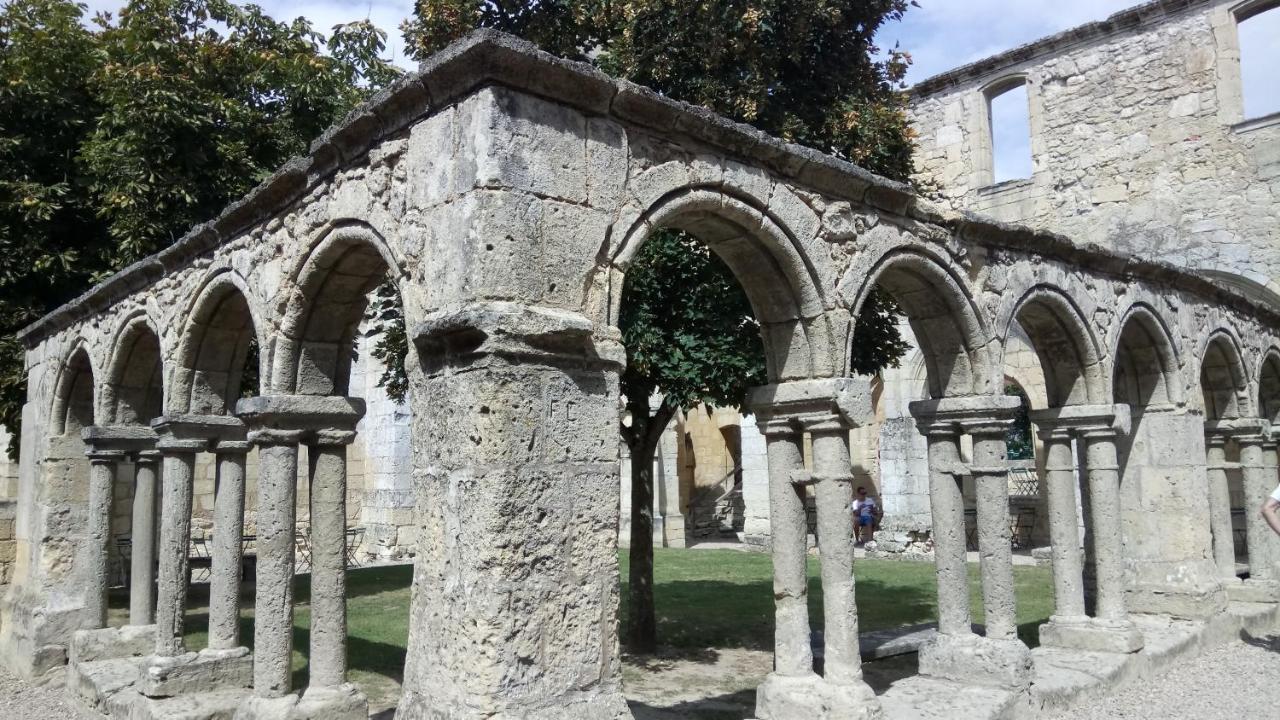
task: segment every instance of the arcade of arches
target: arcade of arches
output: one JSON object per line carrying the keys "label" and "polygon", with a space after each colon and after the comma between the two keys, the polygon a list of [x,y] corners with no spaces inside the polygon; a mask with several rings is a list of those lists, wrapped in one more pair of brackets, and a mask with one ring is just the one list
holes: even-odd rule
{"label": "arcade of arches", "polygon": [[[69,667],[70,690],[113,717],[151,717],[342,718],[366,715],[364,696],[346,677],[345,537],[364,402],[353,368],[369,291],[386,280],[398,288],[410,337],[411,528],[416,551],[401,718],[626,718],[618,646],[619,372],[624,356],[615,324],[626,265],[654,227],[690,231],[722,257],[747,291],[764,336],[770,384],[750,393],[768,514],[775,606],[774,670],[757,691],[758,718],[1013,717],[1068,703],[1103,680],[1094,675],[1066,689],[1053,681],[1083,663],[1128,678],[1153,671],[1173,646],[1192,650],[1277,618],[1279,546],[1247,518],[1247,580],[1230,554],[1231,490],[1252,500],[1278,477],[1273,415],[1280,406],[1280,315],[1255,300],[1171,267],[945,210],[843,162],[765,135],[484,31],[458,42],[395,84],[217,218],[23,331],[30,380],[18,481],[14,577],[0,607],[0,655],[25,677]],[[878,695],[862,680],[853,544],[851,439],[880,412],[886,423],[910,418],[926,461],[921,483],[938,581],[939,635],[920,651],[919,673]],[[1006,434],[1021,402],[1004,392],[1009,378],[1026,390],[1042,459],[1056,610],[1033,652],[1016,635]],[[893,295],[919,348],[918,359],[878,386],[847,371],[853,317],[874,286]],[[196,652],[184,647],[183,618],[198,473],[213,473],[212,494],[200,501],[211,520],[209,646]],[[312,587],[309,684],[294,689],[290,669],[295,535],[302,515],[309,524]],[[132,545],[129,624],[105,627],[114,505],[127,509]],[[252,651],[237,630],[244,509],[252,506],[257,559]],[[809,497],[820,542],[823,659],[816,668],[807,598]],[[966,484],[972,500],[985,627],[974,628],[966,564]]]}

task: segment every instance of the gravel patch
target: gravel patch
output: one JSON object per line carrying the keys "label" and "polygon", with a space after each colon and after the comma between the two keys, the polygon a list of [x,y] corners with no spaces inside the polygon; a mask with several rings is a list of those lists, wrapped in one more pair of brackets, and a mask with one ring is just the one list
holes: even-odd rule
{"label": "gravel patch", "polygon": [[[92,720],[92,716],[82,710],[65,697],[65,689],[61,685],[37,686],[22,681],[13,676],[8,670],[0,665],[0,718],[7,720]],[[97,716],[97,720],[101,720],[101,716]]]}
{"label": "gravel patch", "polygon": [[1170,720],[1180,718],[1200,720],[1246,720],[1280,717],[1280,636],[1267,639],[1233,643],[1216,648],[1200,656],[1177,663],[1147,683],[1135,684],[1046,718],[1044,720]]}

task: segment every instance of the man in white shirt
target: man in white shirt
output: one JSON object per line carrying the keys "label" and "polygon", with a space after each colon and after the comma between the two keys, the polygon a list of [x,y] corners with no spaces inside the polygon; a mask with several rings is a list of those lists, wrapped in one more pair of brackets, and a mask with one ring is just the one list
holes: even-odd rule
{"label": "man in white shirt", "polygon": [[1261,510],[1261,515],[1274,532],[1280,535],[1280,486],[1278,486],[1274,492],[1267,498]]}
{"label": "man in white shirt", "polygon": [[869,495],[865,487],[859,486],[856,491],[856,495],[852,504],[855,526],[855,544],[860,545],[865,543],[864,537],[869,540],[873,532],[878,513],[878,509],[875,499]]}

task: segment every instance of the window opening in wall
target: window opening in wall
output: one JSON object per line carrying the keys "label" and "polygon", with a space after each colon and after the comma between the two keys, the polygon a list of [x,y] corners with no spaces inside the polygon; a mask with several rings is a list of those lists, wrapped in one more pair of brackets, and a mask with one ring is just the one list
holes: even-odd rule
{"label": "window opening in wall", "polygon": [[989,101],[989,113],[992,147],[993,184],[1011,180],[1029,178],[1032,173],[1032,157],[1030,143],[1031,134],[1027,88],[1025,82],[1019,82],[1000,89],[991,95]]}
{"label": "window opening in wall", "polygon": [[1243,102],[1245,120],[1280,112],[1280,75],[1276,71],[1280,66],[1280,5],[1272,5],[1260,11],[1241,15],[1238,24]]}

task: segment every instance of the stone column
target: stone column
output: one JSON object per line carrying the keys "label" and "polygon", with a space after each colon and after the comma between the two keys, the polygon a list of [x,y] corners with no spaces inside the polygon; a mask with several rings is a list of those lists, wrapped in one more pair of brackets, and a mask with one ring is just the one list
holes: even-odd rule
{"label": "stone column", "polygon": [[131,537],[130,600],[130,624],[137,626],[151,625],[154,621],[155,603],[156,557],[155,550],[156,530],[158,466],[161,454],[153,450],[145,450],[137,453],[135,468],[135,491],[132,512]]}
{"label": "stone column", "polygon": [[[940,630],[945,612],[947,632],[941,632],[919,651],[920,674],[961,682],[1016,688],[1026,687],[1030,678],[1031,658],[1029,649],[1017,638],[1008,509],[1007,466],[1005,459],[1005,428],[1018,407],[1018,398],[1003,395],[950,398],[910,402],[909,410],[929,439],[932,502],[939,527],[935,527],[935,549],[939,570]],[[956,480],[965,470],[959,459],[958,434],[966,430],[974,435],[972,463],[967,470],[974,476],[978,495],[977,519],[986,628],[985,637],[966,631],[968,606],[959,598],[969,590],[963,551],[963,509]]]}
{"label": "stone column", "polygon": [[[1275,490],[1280,479],[1280,450],[1274,435],[1279,428],[1269,425],[1269,430],[1265,435],[1262,443],[1263,487],[1267,489],[1268,495]],[[1263,543],[1266,561],[1271,567],[1271,577],[1280,581],[1280,537],[1270,532]],[[1260,512],[1260,506],[1247,508],[1247,512],[1256,514]]]}
{"label": "stone column", "polygon": [[[284,395],[247,398],[237,402],[237,414],[249,428],[248,440],[259,448],[258,498],[256,511],[258,553],[254,635],[253,676],[254,697],[242,707],[241,718],[330,718],[367,717],[367,701],[352,686],[344,685],[346,625],[345,620],[345,517],[346,445],[354,439],[354,426],[364,412],[363,400],[344,397]],[[311,685],[300,698],[291,692],[291,677],[298,443],[310,445],[312,561]]]}
{"label": "stone column", "polygon": [[[849,451],[849,428],[871,416],[870,393],[865,380],[846,378],[789,382],[753,389],[748,402],[760,419],[760,427],[768,442],[776,615],[775,670],[757,690],[756,716],[764,720],[786,720],[792,718],[877,718],[881,711],[879,702],[862,677],[853,567],[852,472]],[[813,673],[807,609],[805,561],[807,525],[802,484],[809,481],[816,485],[824,612],[824,675],[820,678]],[[811,434],[813,446],[813,474],[803,472],[802,428]]]}
{"label": "stone column", "polygon": [[849,427],[837,413],[827,415],[805,416],[800,423],[811,436],[813,451],[813,478],[816,486],[824,617],[824,679],[841,685],[861,682],[862,675],[859,648],[858,625],[853,569],[852,471],[849,452]]}
{"label": "stone column", "polygon": [[403,692],[396,715],[401,720],[448,717],[512,717],[611,720],[629,715],[622,692],[617,620],[619,602],[617,545],[619,376],[625,356],[618,333],[573,312],[511,302],[466,301],[428,315],[410,331],[421,363],[411,372],[415,452],[416,515],[421,528]]}
{"label": "stone column", "polygon": [[938,587],[939,632],[947,635],[958,636],[972,636],[972,625],[967,562],[967,541],[964,517],[964,501],[961,487],[959,433],[954,424],[917,420],[918,426],[927,439],[928,447],[929,480],[935,561]]}
{"label": "stone column", "polygon": [[107,601],[109,581],[109,547],[113,491],[119,462],[123,459],[124,453],[117,450],[104,450],[90,447],[86,452],[90,461],[90,470],[87,515],[85,522],[85,556],[88,572],[89,585],[85,592],[85,615],[89,628],[104,628],[107,624]]}
{"label": "stone column", "polygon": [[1225,445],[1227,438],[1224,433],[1211,430],[1206,422],[1206,475],[1208,487],[1209,522],[1212,535],[1212,545],[1214,561],[1223,581],[1236,582],[1235,559],[1230,502],[1226,469]]}
{"label": "stone column", "polygon": [[775,673],[790,677],[806,677],[814,674],[808,611],[807,548],[807,516],[804,499],[804,477],[802,435],[792,422],[784,420],[761,420],[758,428],[767,441],[770,513],[772,528],[772,557],[775,606]]}
{"label": "stone column", "polygon": [[171,658],[184,652],[184,618],[188,585],[188,566],[194,466],[196,453],[208,447],[207,440],[184,437],[176,432],[165,417],[153,422],[153,428],[161,435],[157,445],[163,459],[163,490],[158,558],[158,579],[155,640],[155,655],[160,658]]}
{"label": "stone column", "polygon": [[245,440],[219,440],[216,446],[217,466],[209,613],[209,647],[213,649],[230,649],[240,646],[239,620],[245,490],[246,458],[250,445]]}
{"label": "stone column", "polygon": [[296,519],[297,445],[301,432],[263,429],[249,432],[249,440],[259,448],[256,518],[257,528],[257,553],[254,633],[253,685],[255,696],[266,699],[283,698],[291,689],[293,587]]}
{"label": "stone column", "polygon": [[1119,623],[1127,623],[1123,559],[1125,550],[1121,522],[1121,505],[1119,483],[1119,468],[1116,450],[1117,431],[1110,427],[1093,427],[1082,431],[1081,436],[1085,444],[1087,481],[1090,500],[1095,569],[1097,588],[1096,615],[1099,619]]}
{"label": "stone column", "polygon": [[[1056,610],[1050,622],[1040,627],[1041,645],[1129,654],[1142,648],[1144,639],[1126,615],[1120,565],[1123,550],[1120,526],[1120,496],[1114,443],[1119,428],[1128,426],[1127,407],[1108,405],[1077,405],[1031,412],[1031,419],[1039,428],[1045,447],[1055,587]],[[1090,490],[1080,493],[1081,500],[1090,502],[1088,537],[1094,552],[1082,553],[1076,506],[1078,476],[1087,473]],[[1098,617],[1087,617],[1085,580],[1093,579]],[[1071,445],[1073,437],[1087,469],[1079,474]],[[1096,566],[1096,574],[1082,567],[1082,554]]]}
{"label": "stone column", "polygon": [[987,639],[1017,641],[1016,606],[1013,580],[1011,534],[1008,494],[1008,470],[1006,454],[1006,438],[1007,420],[993,418],[969,423],[965,428],[973,438],[973,457],[970,471],[975,481],[977,508],[977,529],[986,633]]}
{"label": "stone column", "polygon": [[1066,428],[1041,425],[1040,432],[1044,455],[1055,596],[1055,612],[1050,622],[1078,623],[1086,618],[1083,579],[1083,553],[1079,535],[1076,498],[1077,482],[1071,432]]}
{"label": "stone column", "polygon": [[310,683],[299,705],[302,716],[338,720],[365,720],[368,716],[367,698],[353,686],[347,684],[346,528],[347,446],[355,440],[355,416],[348,427],[320,430],[307,446],[310,463],[311,583],[310,666]]}
{"label": "stone column", "polygon": [[1245,514],[1246,548],[1248,556],[1249,576],[1247,582],[1228,585],[1228,594],[1234,601],[1280,603],[1280,588],[1271,559],[1271,542],[1274,534],[1261,516],[1260,508],[1275,487],[1275,474],[1269,473],[1264,460],[1264,444],[1270,437],[1270,423],[1258,418],[1240,418],[1231,422],[1237,430],[1233,434],[1239,446]]}

